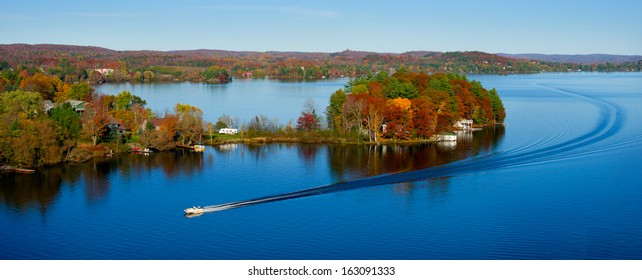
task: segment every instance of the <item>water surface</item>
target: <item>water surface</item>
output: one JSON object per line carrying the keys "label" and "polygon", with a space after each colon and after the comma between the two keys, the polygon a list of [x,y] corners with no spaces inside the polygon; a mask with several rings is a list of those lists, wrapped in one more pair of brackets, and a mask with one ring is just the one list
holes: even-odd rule
{"label": "water surface", "polygon": [[294,124],[308,102],[314,104],[318,112],[321,116],[328,104],[330,95],[335,91],[343,88],[348,81],[348,77],[339,79],[327,79],[315,81],[287,82],[277,80],[261,79],[257,80],[237,79],[227,84],[210,84],[185,82],[181,83],[146,84],[131,84],[127,83],[113,84],[103,84],[96,87],[96,91],[102,93],[116,95],[123,90],[127,90],[147,101],[147,106],[159,114],[167,110],[171,111],[177,103],[189,104],[201,108],[204,113],[204,120],[212,122],[216,122],[219,117],[223,115],[230,116],[239,123],[247,122],[253,117],[263,115],[284,125],[292,120]]}
{"label": "water surface", "polygon": [[[498,76],[475,76],[485,87],[498,89],[507,110],[507,126],[478,131],[452,146],[432,144],[409,146],[274,145],[230,145],[210,148],[203,154],[176,152],[150,155],[120,155],[110,160],[48,168],[35,175],[2,175],[0,186],[0,258],[7,259],[638,259],[642,258],[642,146],[642,109],[642,75],[638,73],[583,73]],[[244,201],[243,205],[189,219],[182,216],[182,209],[194,205],[216,205]],[[265,197],[279,197],[269,203],[253,199]]]}

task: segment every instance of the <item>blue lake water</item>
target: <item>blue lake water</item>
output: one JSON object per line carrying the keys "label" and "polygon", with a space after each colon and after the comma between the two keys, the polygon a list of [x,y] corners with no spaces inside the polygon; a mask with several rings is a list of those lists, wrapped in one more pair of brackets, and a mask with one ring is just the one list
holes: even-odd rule
{"label": "blue lake water", "polygon": [[[642,259],[642,77],[642,73],[573,73],[499,76],[470,76],[489,88],[496,87],[506,106],[508,125],[462,135],[456,145],[429,144],[402,146],[301,145],[290,144],[209,146],[204,154],[173,152],[142,155],[119,155],[112,159],[43,169],[36,175],[0,175],[0,259]],[[255,115],[247,106],[264,107],[262,114],[282,120],[295,119],[309,97],[323,110],[328,96],[346,82],[340,80],[311,83],[283,83],[271,81],[235,81],[229,85],[171,84],[131,86],[132,93],[144,97],[152,108],[171,107],[175,102],[200,104],[210,122],[224,113],[243,119]],[[210,210],[221,210],[190,218],[183,217],[182,210],[193,205],[213,206]],[[177,86],[191,89],[180,94],[170,94]]]}
{"label": "blue lake water", "polygon": [[238,79],[229,84],[178,83],[156,84],[104,84],[96,87],[97,92],[102,93],[116,95],[123,90],[127,90],[147,101],[147,107],[151,108],[160,115],[166,110],[172,111],[177,102],[200,107],[204,113],[204,120],[215,123],[220,116],[227,115],[237,119],[237,123],[247,122],[253,117],[263,115],[284,125],[291,121],[296,125],[296,120],[308,102],[314,104],[318,112],[321,116],[328,103],[331,94],[345,85],[349,80],[349,78],[299,82],[287,82],[265,79],[256,80]]}

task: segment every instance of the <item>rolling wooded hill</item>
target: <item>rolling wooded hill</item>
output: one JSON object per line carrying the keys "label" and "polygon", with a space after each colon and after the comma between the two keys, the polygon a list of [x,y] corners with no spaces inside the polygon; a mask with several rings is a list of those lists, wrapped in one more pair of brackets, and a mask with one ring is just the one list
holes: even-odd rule
{"label": "rolling wooded hill", "polygon": [[114,74],[110,77],[97,77],[110,81],[181,81],[185,80],[203,81],[202,73],[208,68],[215,66],[226,70],[231,77],[265,77],[281,79],[317,79],[329,77],[373,75],[383,70],[396,69],[403,66],[411,71],[431,73],[446,72],[476,74],[500,74],[579,71],[640,71],[642,63],[641,57],[635,56],[628,57],[603,55],[570,59],[557,58],[553,56],[531,55],[500,55],[474,51],[460,52],[444,52],[414,51],[402,53],[379,53],[348,50],[332,53],[310,52],[281,52],[273,51],[265,52],[243,51],[209,50],[204,49],[196,50],[161,51],[146,50],[134,51],[119,51],[93,46],[5,44],[0,46],[0,70],[7,68],[21,68],[41,70],[57,76],[66,81],[87,80],[98,79],[90,75],[94,69],[115,69]]}

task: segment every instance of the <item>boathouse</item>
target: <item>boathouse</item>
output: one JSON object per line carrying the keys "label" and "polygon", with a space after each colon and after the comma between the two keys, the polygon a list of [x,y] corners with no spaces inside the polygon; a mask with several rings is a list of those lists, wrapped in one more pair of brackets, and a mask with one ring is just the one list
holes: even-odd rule
{"label": "boathouse", "polygon": [[472,129],[473,124],[473,120],[471,119],[460,119],[455,123],[455,127],[458,129],[463,130],[468,130]]}

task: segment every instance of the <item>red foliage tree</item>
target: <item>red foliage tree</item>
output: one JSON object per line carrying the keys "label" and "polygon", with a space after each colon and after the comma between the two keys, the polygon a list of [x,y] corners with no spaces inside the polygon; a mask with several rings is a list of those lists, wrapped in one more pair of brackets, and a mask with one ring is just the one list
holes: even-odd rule
{"label": "red foliage tree", "polygon": [[387,107],[384,120],[386,123],[386,131],[385,133],[388,137],[403,140],[411,138],[414,128],[412,122],[412,117],[409,110],[404,110],[402,107],[398,106],[391,102],[389,102]]}
{"label": "red foliage tree", "polygon": [[86,109],[81,118],[83,129],[83,134],[90,138],[95,146],[106,131],[110,120],[108,112],[108,108],[105,106],[101,96],[94,95],[91,102],[86,103]]}
{"label": "red foliage tree", "polygon": [[311,131],[320,129],[320,121],[317,115],[312,112],[302,112],[301,116],[298,118],[297,123],[297,129],[301,131]]}
{"label": "red foliage tree", "polygon": [[435,134],[437,125],[437,106],[430,101],[424,98],[418,98],[412,100],[411,110],[412,112],[412,119],[414,124],[416,136],[418,137],[427,138]]}

